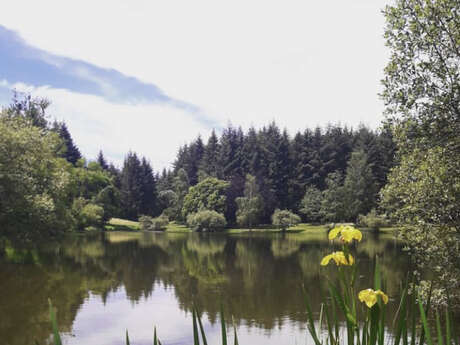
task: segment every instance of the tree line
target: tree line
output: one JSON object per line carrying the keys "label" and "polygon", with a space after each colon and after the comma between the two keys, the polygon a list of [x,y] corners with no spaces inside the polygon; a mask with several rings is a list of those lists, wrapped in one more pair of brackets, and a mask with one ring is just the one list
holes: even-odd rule
{"label": "tree line", "polygon": [[[374,130],[362,125],[355,129],[338,125],[330,125],[324,128],[307,129],[290,137],[286,130],[281,130],[274,122],[258,130],[251,128],[246,132],[239,128],[228,126],[219,136],[213,131],[205,144],[200,135],[190,143],[180,147],[172,170],[164,169],[158,179],[159,210],[166,211],[171,219],[185,221],[189,212],[187,203],[192,198],[199,207],[193,209],[211,209],[223,214],[229,224],[243,223],[264,224],[269,223],[275,210],[288,210],[302,215],[304,221],[315,222],[355,221],[360,214],[366,214],[377,206],[380,188],[385,185],[388,172],[393,165],[394,147],[391,132],[386,128]],[[207,204],[200,199],[217,195],[221,198],[219,206]],[[248,208],[257,209],[250,221],[243,222],[244,214]]]}
{"label": "tree line", "polygon": [[156,180],[152,167],[146,158],[140,158],[134,153],[127,154],[122,170],[107,162],[101,151],[96,161],[85,161],[64,122],[50,121],[47,112],[49,101],[14,92],[12,103],[0,112],[0,215],[1,233],[26,237],[36,234],[55,233],[75,229],[80,230],[90,227],[100,227],[108,220],[113,217],[137,218],[138,214],[154,214],[156,210]]}

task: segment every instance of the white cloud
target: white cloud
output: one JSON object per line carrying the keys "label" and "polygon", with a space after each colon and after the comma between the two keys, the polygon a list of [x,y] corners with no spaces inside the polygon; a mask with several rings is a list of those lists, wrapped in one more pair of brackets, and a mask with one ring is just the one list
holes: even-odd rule
{"label": "white cloud", "polygon": [[381,118],[382,105],[377,96],[387,53],[384,47],[382,36],[384,22],[380,10],[388,0],[356,0],[345,2],[341,0],[313,1],[296,0],[276,1],[259,0],[251,1],[237,0],[229,2],[210,0],[182,1],[159,1],[143,0],[123,1],[103,0],[95,1],[85,0],[69,2],[50,0],[35,2],[16,0],[4,4],[0,16],[0,22],[17,31],[29,42],[48,51],[83,60],[105,67],[114,68],[122,72],[156,84],[170,96],[199,106],[222,123],[262,125],[273,119],[292,131],[309,126],[339,121],[354,125],[362,121],[375,126]]}
{"label": "white cloud", "polygon": [[76,93],[65,90],[46,87],[35,87],[18,83],[9,86],[18,90],[30,92],[34,96],[46,97],[52,101],[49,113],[59,120],[65,120],[76,143],[87,158],[94,159],[101,148],[109,159],[118,164],[122,163],[123,156],[130,150],[147,157],[157,171],[165,167],[169,167],[175,157],[179,146],[194,139],[199,132],[206,138],[209,134],[210,130],[195,120],[190,114],[180,109],[165,105],[123,105],[111,103],[100,97]]}

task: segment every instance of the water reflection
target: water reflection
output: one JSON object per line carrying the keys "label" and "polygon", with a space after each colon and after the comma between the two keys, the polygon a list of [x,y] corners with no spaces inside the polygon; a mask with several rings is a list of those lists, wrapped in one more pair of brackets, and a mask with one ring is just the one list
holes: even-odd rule
{"label": "water reflection", "polygon": [[[66,335],[66,344],[122,344],[125,328],[129,329],[136,344],[151,344],[152,327],[154,323],[158,326],[164,344],[192,344],[190,312],[193,301],[202,312],[210,338],[219,337],[218,316],[221,302],[227,314],[232,314],[239,329],[241,343],[286,344],[305,343],[306,335],[305,325],[306,317],[301,288],[302,283],[309,292],[315,311],[319,311],[322,291],[326,291],[325,273],[334,271],[334,267],[323,268],[319,266],[320,259],[333,249],[324,234],[243,234],[239,235],[195,234],[130,233],[116,232],[89,236],[73,236],[59,242],[45,243],[26,247],[6,241],[0,242],[0,338],[6,340],[6,345],[45,343],[50,336],[47,299],[51,298],[58,309],[59,327]],[[401,245],[390,237],[366,235],[363,242],[356,249],[355,256],[359,263],[359,288],[371,287],[374,261],[377,254],[386,280],[386,290],[393,299],[398,299],[400,284],[408,270],[408,259],[401,251]],[[396,309],[396,303],[390,303],[390,308]]]}

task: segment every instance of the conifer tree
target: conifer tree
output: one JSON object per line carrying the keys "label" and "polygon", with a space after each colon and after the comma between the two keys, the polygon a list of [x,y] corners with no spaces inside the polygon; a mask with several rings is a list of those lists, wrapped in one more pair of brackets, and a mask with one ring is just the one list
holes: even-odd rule
{"label": "conifer tree", "polygon": [[214,130],[213,130],[204,149],[203,157],[200,166],[200,170],[204,176],[218,177],[220,176],[219,172],[220,168],[218,160],[220,153],[220,147],[217,136]]}
{"label": "conifer tree", "polygon": [[140,167],[141,183],[141,202],[139,212],[140,214],[153,216],[157,215],[157,193],[156,184],[157,182],[154,175],[153,170],[149,162],[143,156]]}
{"label": "conifer tree", "polygon": [[74,143],[70,133],[65,123],[64,122],[59,125],[58,133],[60,137],[63,141],[65,145],[65,151],[63,154],[63,158],[67,159],[66,160],[74,165],[76,165],[77,161],[81,159],[83,157],[82,156],[78,148]]}
{"label": "conifer tree", "polygon": [[99,152],[96,160],[102,168],[104,170],[108,170],[109,168],[109,167],[105,158],[101,149]]}
{"label": "conifer tree", "polygon": [[136,153],[129,152],[125,158],[121,174],[121,197],[122,209],[126,218],[136,221],[140,213],[143,198],[142,181],[143,183],[141,163]]}

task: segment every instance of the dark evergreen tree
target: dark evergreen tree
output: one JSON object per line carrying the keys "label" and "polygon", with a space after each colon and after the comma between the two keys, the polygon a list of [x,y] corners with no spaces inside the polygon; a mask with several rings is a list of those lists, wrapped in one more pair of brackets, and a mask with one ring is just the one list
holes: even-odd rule
{"label": "dark evergreen tree", "polygon": [[216,134],[214,130],[213,130],[204,149],[204,151],[200,166],[200,170],[203,176],[209,176],[218,178],[219,174],[220,167],[218,161],[220,153],[220,145]]}
{"label": "dark evergreen tree", "polygon": [[157,188],[158,192],[169,190],[173,190],[174,188],[174,183],[173,185],[174,179],[174,175],[172,171],[165,168],[163,168],[161,175],[158,176],[157,181]]}
{"label": "dark evergreen tree", "polygon": [[152,168],[149,162],[143,156],[140,167],[141,187],[141,201],[139,209],[139,215],[145,215],[156,216],[158,212],[157,211],[157,193],[156,184],[157,182]]}
{"label": "dark evergreen tree", "polygon": [[116,188],[120,190],[121,188],[121,171],[116,167],[115,167],[113,163],[110,163],[108,169],[109,173],[112,175],[113,179],[113,183]]}
{"label": "dark evergreen tree", "polygon": [[143,192],[142,188],[143,182],[143,177],[141,163],[136,153],[129,152],[125,158],[121,174],[121,201],[123,213],[125,218],[133,220],[137,220],[140,213],[143,199]]}
{"label": "dark evergreen tree", "polygon": [[[281,132],[275,122],[258,130],[251,127],[245,135],[241,129],[230,126],[224,129],[219,139],[213,130],[206,146],[201,151],[202,143],[200,138],[180,148],[174,166],[173,176],[177,176],[179,170],[183,169],[189,179],[193,182],[212,176],[230,182],[227,192],[226,217],[231,225],[235,220],[236,203],[235,198],[243,196],[245,175],[250,174],[255,176],[263,204],[260,216],[261,222],[269,222],[272,214],[276,208],[300,211],[300,203],[308,188],[314,188],[325,193],[332,202],[337,203],[337,199],[327,191],[332,186],[334,190],[342,192],[343,180],[352,151],[363,150],[368,157],[367,164],[371,170],[376,186],[372,200],[376,200],[377,192],[385,183],[387,174],[393,163],[394,148],[391,136],[387,131],[375,132],[364,126],[360,126],[357,131],[338,125],[329,125],[323,131],[319,126],[313,130],[307,129],[302,133],[297,133],[291,141],[286,131]],[[327,220],[344,219],[343,210],[332,204],[327,209]],[[167,175],[163,174],[160,180],[165,180]]]}
{"label": "dark evergreen tree", "polygon": [[109,166],[103,154],[102,150],[99,151],[99,152],[96,160],[102,168],[104,170],[108,170],[109,168]]}
{"label": "dark evergreen tree", "polygon": [[199,168],[203,157],[205,148],[202,140],[200,135],[190,146],[188,151],[188,155],[186,156],[185,165],[184,167],[187,172],[189,179],[190,185],[194,185],[198,183]]}
{"label": "dark evergreen tree", "polygon": [[60,137],[63,141],[65,145],[65,149],[63,153],[62,152],[62,157],[66,159],[66,160],[74,165],[76,165],[77,161],[81,159],[83,157],[82,156],[78,148],[74,143],[69,131],[65,123],[64,122],[59,125],[58,133]]}

